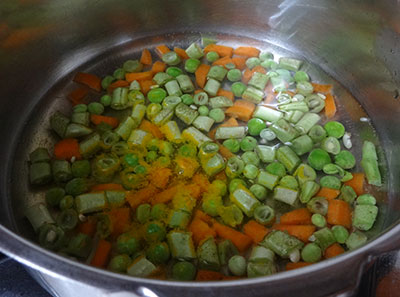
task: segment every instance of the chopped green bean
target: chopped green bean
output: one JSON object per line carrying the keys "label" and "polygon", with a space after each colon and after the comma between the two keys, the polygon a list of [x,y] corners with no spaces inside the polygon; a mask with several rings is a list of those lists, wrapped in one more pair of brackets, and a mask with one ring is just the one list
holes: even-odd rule
{"label": "chopped green bean", "polygon": [[313,141],[314,143],[318,143],[325,139],[327,135],[326,131],[322,126],[318,125],[314,125],[309,131],[308,134]]}
{"label": "chopped green bean", "polygon": [[361,165],[363,168],[367,179],[369,184],[377,186],[381,186],[382,184],[382,180],[378,164],[378,159],[375,146],[372,142],[368,141],[364,141],[362,151],[362,156]]}
{"label": "chopped green bean", "polygon": [[341,149],[340,144],[337,138],[330,136],[326,138],[321,142],[321,148],[330,153],[334,155],[335,155],[339,154]]}
{"label": "chopped green bean", "polygon": [[259,171],[258,167],[252,164],[248,164],[244,166],[243,174],[244,176],[249,179],[255,179],[258,175]]}
{"label": "chopped green bean", "polygon": [[235,153],[239,152],[240,148],[240,142],[236,139],[235,139],[231,138],[233,139],[228,139],[224,140],[223,145],[227,148],[233,153]]}
{"label": "chopped green bean", "polygon": [[302,135],[292,140],[292,144],[290,146],[293,151],[298,155],[301,156],[311,151],[314,145],[312,139],[307,135]]}
{"label": "chopped green bean", "polygon": [[259,72],[255,72],[252,76],[248,83],[248,85],[262,91],[264,90],[268,82],[269,78],[267,75]]}
{"label": "chopped green bean", "polygon": [[267,190],[264,186],[257,184],[253,184],[249,189],[252,193],[258,200],[263,201],[267,198],[268,191]]}
{"label": "chopped green bean", "polygon": [[210,98],[209,103],[210,107],[213,108],[224,108],[233,106],[233,102],[228,98],[224,96],[218,96]]}
{"label": "chopped green bean", "polygon": [[259,104],[262,100],[264,96],[264,92],[263,91],[258,89],[251,86],[248,86],[244,92],[243,91],[242,97],[243,99],[256,104]]}
{"label": "chopped green bean", "polygon": [[[225,115],[224,111],[220,108],[212,108],[209,113],[209,115],[216,123],[220,123],[224,121],[225,119]],[[199,110],[201,108],[200,106]]]}
{"label": "chopped green bean", "polygon": [[282,163],[278,162],[274,162],[266,166],[266,171],[271,174],[274,175],[281,177],[285,176],[286,174],[286,169],[284,165]]}
{"label": "chopped green bean", "polygon": [[127,72],[138,72],[142,71],[144,65],[137,60],[126,60],[123,65],[123,69]]}
{"label": "chopped green bean", "polygon": [[259,167],[260,159],[256,153],[252,151],[247,151],[243,153],[241,157],[245,164],[252,164]]}
{"label": "chopped green bean", "polygon": [[212,78],[208,79],[206,84],[203,89],[208,95],[212,96],[216,96],[217,93],[220,88],[221,84],[219,81]]}
{"label": "chopped green bean", "polygon": [[198,44],[194,42],[185,50],[187,54],[190,58],[197,59],[198,59],[202,58],[204,54],[202,49]]}
{"label": "chopped green bean", "polygon": [[328,208],[328,202],[325,198],[321,197],[313,197],[307,204],[307,208],[313,213],[317,213],[325,216],[327,214]]}
{"label": "chopped green bean", "polygon": [[276,148],[275,146],[271,146],[260,145],[256,146],[255,151],[262,162],[269,163],[274,161],[276,157]]}
{"label": "chopped green bean", "polygon": [[230,258],[228,263],[228,267],[232,274],[236,276],[242,276],[246,274],[246,259],[242,256],[238,255],[234,255],[234,256]]}
{"label": "chopped green bean", "polygon": [[286,168],[289,173],[293,173],[301,162],[301,161],[294,151],[289,147],[287,146],[283,146],[278,148],[276,155],[277,160],[283,164]]}
{"label": "chopped green bean", "polygon": [[253,151],[257,145],[257,141],[254,137],[250,136],[246,136],[241,140],[240,145],[241,150],[246,151]]}
{"label": "chopped green bean", "polygon": [[170,80],[172,81],[168,81],[165,85],[165,88],[168,94],[168,95],[173,96],[181,96],[183,94],[177,81],[178,80]]}
{"label": "chopped green bean", "polygon": [[367,242],[367,236],[363,233],[359,231],[355,231],[354,233],[353,231],[347,239],[345,243],[348,249],[351,250],[355,249],[361,246]]}
{"label": "chopped green bean", "polygon": [[188,75],[183,74],[178,76],[177,75],[176,79],[183,93],[189,93],[193,92],[195,88],[193,84],[193,83]]}
{"label": "chopped green bean", "polygon": [[296,138],[299,134],[297,130],[290,125],[287,121],[283,119],[279,119],[274,123],[270,126],[271,131],[273,131],[276,135],[279,140],[283,143],[289,142]]}
{"label": "chopped green bean", "polygon": [[320,187],[316,182],[312,181],[306,181],[301,185],[301,189],[300,200],[302,203],[308,203],[312,197],[316,194],[317,194],[320,189]]}
{"label": "chopped green bean", "polygon": [[239,176],[243,171],[245,164],[240,158],[235,156],[236,157],[231,157],[227,162],[225,171],[227,175],[229,178],[233,178]]}
{"label": "chopped green bean", "polygon": [[251,57],[246,60],[246,64],[247,68],[251,69],[259,65],[260,65],[261,62],[259,58],[255,57]]}
{"label": "chopped green bean", "polygon": [[162,55],[162,59],[166,64],[174,66],[179,64],[181,61],[180,57],[179,56],[176,52],[172,51],[170,51]]}
{"label": "chopped green bean", "polygon": [[223,67],[218,65],[216,65],[211,67],[207,75],[208,78],[211,78],[217,80],[221,82],[223,81],[228,71]]}
{"label": "chopped green bean", "polygon": [[218,127],[216,131],[215,138],[218,139],[224,139],[235,138],[239,138],[239,139],[244,137],[246,133],[246,127],[240,126],[238,127]]}
{"label": "chopped green bean", "polygon": [[275,218],[275,213],[274,209],[267,205],[259,205],[254,211],[254,217],[257,222],[264,225],[267,225],[273,222]]}

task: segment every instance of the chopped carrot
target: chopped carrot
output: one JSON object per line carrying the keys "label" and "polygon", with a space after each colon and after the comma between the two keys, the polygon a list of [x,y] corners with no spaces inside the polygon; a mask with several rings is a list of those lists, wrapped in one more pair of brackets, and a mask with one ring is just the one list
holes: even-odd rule
{"label": "chopped carrot", "polygon": [[220,144],[218,144],[219,146],[219,152],[224,158],[228,160],[229,158],[230,160],[230,158],[235,156],[229,149],[224,146]]}
{"label": "chopped carrot", "polygon": [[107,183],[105,184],[96,184],[91,187],[91,192],[112,191],[120,191],[125,190],[123,186],[121,184],[113,183]]}
{"label": "chopped carrot", "polygon": [[131,222],[131,218],[130,209],[127,207],[122,207],[120,208],[115,208],[111,210],[108,212],[111,222],[112,227],[112,231],[111,235],[115,237],[127,231],[129,227]]}
{"label": "chopped carrot", "polygon": [[97,221],[93,216],[89,216],[87,221],[83,222],[78,225],[78,227],[77,231],[81,233],[85,234],[89,236],[93,236],[95,234],[97,227]]}
{"label": "chopped carrot", "polygon": [[71,160],[72,157],[75,157],[77,159],[81,159],[81,157],[78,140],[73,138],[69,138],[61,140],[54,145],[54,155],[56,159],[63,160]]}
{"label": "chopped carrot", "polygon": [[149,175],[149,179],[151,183],[152,184],[156,187],[162,189],[166,187],[168,185],[170,177],[172,176],[172,170],[166,167],[164,168],[155,168]]}
{"label": "chopped carrot", "polygon": [[252,70],[252,74],[255,74],[253,73],[257,72],[261,73],[266,74],[266,69],[260,65],[255,66]]}
{"label": "chopped carrot", "polygon": [[341,225],[347,228],[350,228],[352,223],[351,214],[351,210],[350,205],[346,202],[342,200],[336,199],[332,200],[330,200],[328,206],[327,218],[327,222],[332,225]]}
{"label": "chopped carrot", "polygon": [[215,180],[220,180],[225,182],[226,184],[227,180],[227,176],[224,170],[220,172],[214,176]]}
{"label": "chopped carrot", "polygon": [[130,83],[135,80],[140,81],[147,80],[151,80],[153,76],[153,72],[151,71],[146,71],[144,72],[138,72],[126,73],[125,76],[126,81]]}
{"label": "chopped carrot", "polygon": [[340,192],[340,190],[332,189],[333,188],[322,187],[319,191],[315,196],[327,198],[325,199],[330,200],[337,198],[339,196]]}
{"label": "chopped carrot", "polygon": [[280,222],[281,224],[292,225],[304,225],[311,224],[311,217],[312,215],[310,211],[306,208],[299,208],[301,209],[296,209],[292,211],[283,214],[280,218]]}
{"label": "chopped carrot", "polygon": [[246,59],[242,57],[233,57],[232,60],[235,65],[237,69],[242,70],[244,70],[246,67]]}
{"label": "chopped carrot", "polygon": [[200,166],[197,160],[193,158],[185,157],[180,157],[182,156],[175,158],[176,167],[176,171],[178,171],[181,176],[187,178],[191,178],[195,173],[199,167]]}
{"label": "chopped carrot", "polygon": [[194,94],[197,94],[201,92],[204,92],[204,90],[200,89],[198,89],[194,91]]}
{"label": "chopped carrot", "polygon": [[291,235],[296,237],[300,240],[304,242],[308,242],[309,237],[315,232],[316,228],[314,225],[291,225],[275,224],[272,228],[272,229],[284,231],[288,232]]}
{"label": "chopped carrot", "polygon": [[253,74],[253,73],[250,69],[246,68],[243,73],[242,76],[242,82],[247,85],[250,80]]}
{"label": "chopped carrot", "polygon": [[145,80],[139,81],[139,82],[141,89],[142,93],[146,95],[150,90],[152,85],[153,87],[154,83],[152,79],[148,79],[150,80]]}
{"label": "chopped carrot", "polygon": [[209,137],[213,140],[215,140],[215,137],[217,128],[213,128],[213,130],[212,128],[208,134]]}
{"label": "chopped carrot", "polygon": [[251,57],[258,57],[260,53],[260,50],[256,48],[252,47],[239,47],[235,49],[234,49],[233,53],[238,56]]}
{"label": "chopped carrot", "polygon": [[[238,122],[237,122],[236,118],[232,117],[230,117],[230,118],[220,125],[220,127],[235,127],[239,126]],[[239,101],[238,99],[237,101]]]}
{"label": "chopped carrot", "polygon": [[207,53],[212,51],[217,52],[220,57],[224,57],[226,56],[231,57],[233,53],[233,48],[228,46],[213,44],[209,44],[204,48],[204,52]]}
{"label": "chopped carrot", "polygon": [[164,134],[161,131],[158,126],[145,119],[143,119],[139,127],[139,129],[146,131],[150,133],[155,137],[159,139],[163,139],[164,138]]}
{"label": "chopped carrot", "polygon": [[324,257],[328,259],[329,258],[335,257],[345,252],[344,248],[339,244],[337,243],[332,244],[332,245],[325,249],[324,253]]}
{"label": "chopped carrot", "polygon": [[352,187],[358,196],[364,194],[364,183],[365,177],[364,173],[352,173],[353,177],[351,180],[344,182],[344,184]]}
{"label": "chopped carrot", "polygon": [[234,96],[233,92],[223,89],[219,89],[216,95],[219,96],[224,96],[228,98],[232,101],[234,100]]}
{"label": "chopped carrot", "polygon": [[314,263],[306,262],[295,262],[297,263],[292,262],[288,262],[286,265],[285,270],[287,271],[296,269],[308,266],[313,264]]}
{"label": "chopped carrot", "polygon": [[197,69],[195,72],[195,77],[197,85],[201,88],[204,88],[207,78],[207,75],[210,69],[210,66],[206,64],[201,64]]}
{"label": "chopped carrot", "polygon": [[275,98],[275,94],[273,88],[273,86],[271,82],[269,82],[266,86],[265,90],[264,88],[264,92],[266,95],[266,97],[262,103],[264,105],[271,105],[272,102]]}
{"label": "chopped carrot", "polygon": [[225,112],[228,116],[236,118],[243,121],[248,121],[250,120],[255,109],[255,104],[244,100],[239,99],[235,101],[233,106],[229,107]]}
{"label": "chopped carrot", "polygon": [[178,55],[182,60],[189,59],[189,57],[184,49],[178,47],[174,47],[174,50],[177,55],[178,53]]}
{"label": "chopped carrot", "polygon": [[140,64],[141,63],[145,65],[151,65],[152,63],[152,57],[150,51],[147,49],[143,49],[140,60]]}
{"label": "chopped carrot", "polygon": [[157,46],[155,50],[157,54],[161,59],[162,57],[165,53],[170,52],[170,50],[166,45],[162,44],[162,45]]}
{"label": "chopped carrot", "polygon": [[240,252],[243,252],[247,250],[251,245],[253,241],[250,237],[234,229],[214,221],[213,223],[213,227],[220,238],[231,240],[233,244],[237,247]]}
{"label": "chopped carrot", "polygon": [[78,105],[76,104],[88,103],[86,99],[89,92],[87,88],[85,87],[79,87],[69,93],[67,97],[71,102],[73,106]]}
{"label": "chopped carrot", "polygon": [[179,189],[180,188],[178,187],[182,185],[174,185],[154,195],[152,195],[150,203],[153,205],[160,203],[166,203],[172,200],[173,197],[175,196]]}
{"label": "chopped carrot", "polygon": [[243,226],[243,230],[245,234],[249,236],[253,241],[256,244],[263,240],[266,235],[267,235],[269,231],[266,227],[261,224],[260,224],[254,220],[250,220]]}
{"label": "chopped carrot", "polygon": [[201,198],[201,192],[202,194],[200,187],[196,184],[187,184],[189,185],[185,185],[184,188],[185,192],[189,194],[192,198],[198,199]]}
{"label": "chopped carrot", "polygon": [[200,186],[201,191],[203,192],[207,192],[209,188],[210,184],[210,183],[206,175],[199,173],[198,173],[194,175],[192,179],[192,182]]}
{"label": "chopped carrot", "polygon": [[226,65],[229,64],[233,64],[234,66],[234,63],[232,59],[228,56],[224,56],[226,57],[223,57],[213,62],[212,65],[215,66],[217,65],[222,66],[226,68],[227,68]]}
{"label": "chopped carrot", "polygon": [[128,191],[126,197],[126,199],[132,208],[134,209],[141,204],[149,201],[149,200],[154,198],[158,192],[157,188],[151,184],[148,186],[137,191]]}
{"label": "chopped carrot", "polygon": [[152,65],[151,72],[154,74],[165,71],[166,67],[166,64],[163,62],[161,61],[157,61]]}
{"label": "chopped carrot", "polygon": [[198,219],[203,221],[207,223],[207,224],[211,224],[212,223],[212,219],[211,216],[208,215],[202,211],[198,209],[197,209],[194,214],[194,219]]}
{"label": "chopped carrot", "polygon": [[213,229],[205,222],[199,219],[193,219],[191,223],[188,228],[191,233],[192,231],[192,237],[197,246],[202,240],[203,240],[210,237],[216,237],[216,233],[214,229]]}
{"label": "chopped carrot", "polygon": [[78,72],[75,76],[73,80],[74,82],[79,83],[85,85],[94,90],[98,92],[99,92],[102,90],[101,83],[101,79],[97,76],[92,74],[80,72]]}
{"label": "chopped carrot", "polygon": [[98,115],[96,114],[91,114],[90,117],[91,122],[96,125],[98,125],[102,123],[105,123],[109,125],[114,129],[115,128],[119,125],[119,121],[117,118],[109,116]]}
{"label": "chopped carrot", "polygon": [[329,84],[323,84],[311,83],[314,89],[314,92],[317,92],[326,94],[331,92],[333,87],[333,85]]}
{"label": "chopped carrot", "polygon": [[104,268],[108,261],[111,250],[111,243],[103,239],[100,239],[97,246],[95,253],[90,263],[93,266],[101,268]]}
{"label": "chopped carrot", "polygon": [[196,281],[219,281],[225,279],[225,275],[220,272],[213,271],[209,270],[198,270],[196,276]]}
{"label": "chopped carrot", "polygon": [[335,114],[337,110],[334,98],[332,94],[328,93],[327,95],[326,93],[325,104],[325,114],[328,119],[333,117]]}
{"label": "chopped carrot", "polygon": [[124,80],[118,80],[112,83],[108,86],[107,91],[108,93],[112,93],[114,90],[115,89],[121,87],[128,87],[130,85],[129,82],[128,82]]}

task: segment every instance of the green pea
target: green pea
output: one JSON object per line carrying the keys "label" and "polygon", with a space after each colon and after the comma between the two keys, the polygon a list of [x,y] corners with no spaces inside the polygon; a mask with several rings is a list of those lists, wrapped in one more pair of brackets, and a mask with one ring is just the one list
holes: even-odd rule
{"label": "green pea", "polygon": [[198,110],[198,111],[201,116],[205,116],[209,115],[209,110],[207,106],[203,105],[199,107]]}
{"label": "green pea", "polygon": [[344,244],[349,236],[349,234],[348,230],[344,227],[340,225],[336,225],[332,227],[331,230],[332,231],[337,242],[341,244]]}
{"label": "green pea", "polygon": [[245,91],[247,87],[244,83],[240,82],[236,82],[231,85],[231,90],[234,94],[237,97],[241,97],[244,92]]}
{"label": "green pea", "polygon": [[173,266],[172,271],[172,278],[176,280],[185,281],[187,281],[194,280],[196,273],[196,268],[192,263],[185,261],[181,261],[183,262],[178,262]]}
{"label": "green pea", "polygon": [[147,172],[146,166],[145,168],[143,165],[138,165],[134,167],[134,172],[137,174],[143,174]]}
{"label": "green pea", "polygon": [[131,263],[132,261],[128,254],[122,254],[120,255],[114,256],[110,261],[108,265],[108,269],[109,269],[112,271],[122,273],[126,272],[126,270]]}
{"label": "green pea", "polygon": [[247,68],[251,69],[259,65],[260,65],[261,62],[259,58],[255,57],[251,57],[246,60],[246,64]]}
{"label": "green pea", "polygon": [[343,125],[339,122],[335,121],[330,121],[325,124],[324,127],[328,135],[339,139],[340,138],[344,135],[345,131],[345,129]]}
{"label": "green pea", "polygon": [[73,113],[82,113],[87,111],[87,105],[85,104],[78,104],[74,106],[73,109]]}
{"label": "green pea", "polygon": [[161,220],[166,218],[167,216],[167,207],[165,204],[161,203],[157,204],[156,204],[152,207],[150,215],[150,218],[154,220]]}
{"label": "green pea", "polygon": [[244,153],[243,153],[241,157],[244,163],[247,164],[252,164],[256,166],[259,166],[260,162],[260,159],[256,153],[252,151],[248,151]]}
{"label": "green pea", "polygon": [[301,254],[302,259],[306,262],[310,262],[312,263],[317,262],[321,259],[322,255],[322,253],[321,249],[317,244],[313,243],[309,243],[302,249]]}
{"label": "green pea", "polygon": [[122,254],[126,254],[131,255],[139,251],[141,247],[139,240],[130,233],[123,233],[117,238],[117,242],[116,247],[117,247],[117,251]]}
{"label": "green pea", "polygon": [[129,153],[130,154],[126,154],[123,158],[123,162],[127,165],[131,167],[134,167],[138,165],[139,163],[139,159],[137,155]]}
{"label": "green pea", "polygon": [[228,267],[232,274],[236,276],[241,276],[245,275],[246,271],[246,260],[243,256],[237,255],[235,255],[229,259],[228,263]]}
{"label": "green pea", "polygon": [[107,95],[103,95],[100,99],[100,103],[104,106],[110,106],[111,104],[112,98],[111,96],[106,94]]}
{"label": "green pea", "polygon": [[257,141],[254,137],[250,136],[247,136],[243,138],[240,143],[240,146],[243,151],[250,151],[254,150],[257,145]]}
{"label": "green pea", "polygon": [[65,187],[65,189],[66,193],[73,196],[77,196],[84,193],[88,191],[88,186],[87,182],[85,178],[74,178],[68,182]]}
{"label": "green pea", "polygon": [[138,72],[142,71],[144,65],[137,60],[126,60],[123,65],[123,69],[127,72]]}
{"label": "green pea", "polygon": [[118,80],[121,80],[125,78],[125,70],[121,68],[119,68],[115,70],[113,74],[113,77]]}
{"label": "green pea", "polygon": [[72,208],[74,205],[74,197],[70,195],[66,195],[60,200],[59,207],[62,210],[64,210]]}
{"label": "green pea", "polygon": [[278,162],[274,162],[266,166],[266,171],[271,174],[274,175],[281,177],[285,176],[286,174],[286,169],[284,165],[282,163]]}
{"label": "green pea", "polygon": [[309,77],[307,73],[303,71],[297,71],[294,76],[295,81],[298,82],[305,81],[309,81]]}
{"label": "green pea", "polygon": [[144,223],[149,219],[150,215],[151,208],[150,204],[140,204],[136,210],[136,215],[137,219],[140,223]]}
{"label": "green pea", "polygon": [[180,68],[176,67],[169,67],[166,69],[166,73],[173,77],[175,77],[175,78],[183,73],[183,72]]}
{"label": "green pea", "polygon": [[183,144],[178,150],[179,155],[184,156],[182,157],[187,157],[192,158],[196,156],[197,154],[197,148],[195,145],[191,144]]}
{"label": "green pea", "polygon": [[248,133],[253,136],[259,136],[261,131],[265,129],[266,127],[266,123],[262,120],[258,118],[253,118],[248,121]]}
{"label": "green pea", "polygon": [[322,228],[326,226],[326,221],[325,217],[320,214],[313,214],[311,218],[312,223],[316,226],[320,228]]}
{"label": "green pea", "polygon": [[235,153],[239,152],[240,148],[240,142],[236,139],[228,139],[223,142],[223,146],[225,146],[230,151],[233,153]]}
{"label": "green pea", "polygon": [[96,102],[93,102],[88,105],[88,109],[89,113],[93,114],[100,115],[104,112],[104,106],[100,103]]}
{"label": "green pea", "polygon": [[232,82],[236,82],[241,80],[242,74],[240,70],[238,69],[232,69],[228,71],[227,75],[227,79]]}
{"label": "green pea", "polygon": [[[209,117],[213,119],[216,123],[220,123],[224,121],[225,119],[225,112],[220,108],[213,108],[215,109],[211,109],[209,113]],[[201,108],[200,106],[199,110]]]}
{"label": "green pea", "polygon": [[337,177],[333,176],[325,176],[320,179],[320,183],[321,187],[325,187],[333,189],[339,190],[341,186],[341,182]]}
{"label": "green pea", "polygon": [[335,163],[344,169],[351,169],[356,165],[356,161],[354,156],[351,152],[346,150],[343,150],[340,152],[334,157]]}
{"label": "green pea", "polygon": [[104,77],[101,82],[101,85],[104,90],[106,90],[113,81],[115,81],[115,78],[113,76],[107,75],[109,76]]}
{"label": "green pea", "polygon": [[331,159],[328,153],[324,150],[318,148],[313,150],[312,150],[308,157],[308,162],[311,167],[317,170],[322,170],[325,165],[331,163]]}
{"label": "green pea", "polygon": [[79,160],[72,163],[71,168],[72,175],[75,177],[87,177],[90,175],[91,169],[90,162],[87,160]]}
{"label": "green pea", "polygon": [[170,251],[168,246],[165,242],[162,242],[153,244],[147,249],[146,254],[147,258],[153,263],[157,265],[165,263],[169,260],[170,256]]}
{"label": "green pea", "polygon": [[289,175],[285,175],[279,182],[279,185],[283,186],[283,187],[295,190],[297,190],[299,189],[299,185],[295,177]]}
{"label": "green pea", "polygon": [[46,203],[52,206],[57,206],[63,198],[65,195],[65,191],[63,188],[59,187],[55,187],[48,190],[45,195]]}
{"label": "green pea", "polygon": [[151,222],[146,225],[146,229],[144,237],[145,237],[146,241],[151,242],[163,241],[165,239],[166,235],[166,231],[164,226],[160,223],[156,221],[157,222]]}
{"label": "green pea", "polygon": [[363,194],[358,197],[356,201],[358,205],[376,205],[376,201],[375,197],[370,194]]}
{"label": "green pea", "polygon": [[340,154],[339,153],[341,149],[340,144],[337,138],[330,136],[326,138],[321,142],[321,148],[330,153],[334,155]]}
{"label": "green pea", "polygon": [[191,58],[190,58],[186,60],[185,63],[184,67],[186,72],[192,73],[196,73],[195,72],[201,63],[200,60]]}
{"label": "green pea", "polygon": [[181,97],[183,103],[187,105],[190,105],[194,103],[193,98],[193,96],[189,94],[183,94]]}
{"label": "green pea", "polygon": [[158,155],[156,151],[149,151],[146,156],[146,161],[151,163],[151,162],[155,161],[158,157]]}
{"label": "green pea", "polygon": [[155,88],[151,90],[150,90],[147,95],[148,100],[152,103],[161,103],[167,95],[167,93],[164,89],[160,88]]}
{"label": "green pea", "polygon": [[214,180],[211,185],[221,197],[225,196],[227,192],[227,186],[225,182],[221,180]]}
{"label": "green pea", "polygon": [[310,130],[308,133],[309,137],[313,140],[314,143],[318,143],[325,139],[327,135],[326,131],[322,126],[318,125],[314,125]]}
{"label": "green pea", "polygon": [[239,185],[242,185],[246,187],[247,186],[245,181],[241,179],[237,179],[236,177],[236,179],[232,179],[229,184],[229,192],[232,193],[236,190]]}
{"label": "green pea", "polygon": [[[158,151],[160,143],[160,140],[156,138],[151,139],[149,142],[148,142],[146,146],[148,150],[153,151]],[[135,165],[137,165],[136,163]]]}
{"label": "green pea", "polygon": [[257,176],[259,172],[259,171],[258,167],[252,164],[248,164],[244,167],[243,174],[244,176],[249,179],[255,179]]}
{"label": "green pea", "polygon": [[207,53],[206,56],[207,61],[211,63],[219,59],[220,57],[218,53],[214,51],[211,51]]}

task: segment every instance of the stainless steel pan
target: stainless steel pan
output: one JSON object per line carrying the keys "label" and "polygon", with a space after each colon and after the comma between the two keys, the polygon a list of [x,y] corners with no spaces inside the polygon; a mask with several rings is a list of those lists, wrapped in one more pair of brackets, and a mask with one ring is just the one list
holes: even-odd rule
{"label": "stainless steel pan", "polygon": [[[395,1],[295,1],[261,0],[221,1],[102,0],[89,2],[52,0],[3,0],[0,4],[0,133],[1,137],[0,156],[0,250],[27,265],[38,280],[57,296],[182,296],[293,296],[325,296],[342,292],[343,297],[356,290],[360,274],[377,256],[400,246],[400,196],[399,191],[400,169],[400,4]],[[51,110],[68,108],[65,96],[71,87],[70,80],[76,70],[88,70],[103,75],[142,48],[164,43],[171,45],[185,45],[200,37],[200,33],[213,34],[227,44],[252,44],[261,48],[269,49],[279,55],[297,56],[306,60],[312,76],[324,82],[333,82],[347,127],[359,136],[379,139],[385,183],[384,189],[378,193],[381,214],[370,242],[357,250],[303,269],[276,274],[271,277],[219,283],[182,283],[133,278],[93,268],[46,251],[35,244],[32,230],[23,217],[22,210],[25,205],[41,198],[39,194],[31,193],[26,180],[26,155],[36,145],[51,145],[53,139],[47,137],[47,117]],[[359,121],[360,117],[370,118],[372,124]]]}

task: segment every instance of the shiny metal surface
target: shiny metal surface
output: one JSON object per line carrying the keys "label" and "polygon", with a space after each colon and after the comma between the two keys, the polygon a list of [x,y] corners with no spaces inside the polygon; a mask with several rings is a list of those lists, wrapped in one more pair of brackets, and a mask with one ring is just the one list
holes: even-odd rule
{"label": "shiny metal surface", "polygon": [[[179,295],[242,296],[275,296],[296,294],[296,296],[324,296],[341,292],[348,294],[355,290],[362,270],[379,254],[398,248],[400,244],[400,185],[400,97],[400,4],[396,1],[287,1],[270,0],[239,1],[151,0],[147,1],[103,0],[83,3],[76,0],[3,0],[0,4],[0,77],[1,103],[0,112],[2,143],[0,149],[0,249],[25,264],[44,273],[36,276],[59,296],[76,296],[77,291],[94,296],[175,296]],[[70,81],[74,71],[84,69],[103,75],[135,52],[146,46],[165,42],[169,45],[186,44],[199,38],[199,32],[216,34],[223,42],[235,44],[249,44],[271,49],[276,53],[302,57],[310,63],[310,72],[324,82],[334,79],[336,95],[347,124],[363,138],[376,139],[370,124],[359,123],[359,117],[368,115],[376,129],[382,153],[387,159],[381,164],[385,170],[385,191],[379,192],[382,214],[376,231],[381,234],[362,248],[339,257],[296,271],[285,272],[266,278],[205,284],[168,282],[128,277],[92,268],[43,250],[31,241],[32,233],[22,214],[24,205],[42,197],[38,195],[27,195],[25,155],[34,144],[50,145],[52,140],[44,136],[47,129],[46,118],[51,110],[69,108],[64,96],[72,86]],[[68,288],[76,289],[68,294]]]}

